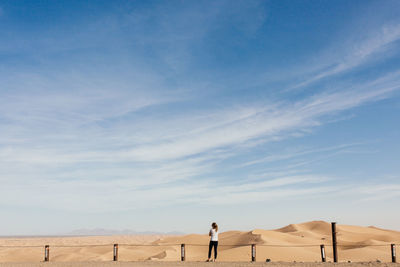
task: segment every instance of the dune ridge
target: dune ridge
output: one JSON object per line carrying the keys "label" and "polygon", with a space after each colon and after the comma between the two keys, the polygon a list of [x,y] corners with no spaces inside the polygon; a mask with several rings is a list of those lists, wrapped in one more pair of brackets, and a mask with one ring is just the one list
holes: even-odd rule
{"label": "dune ridge", "polygon": [[[114,243],[119,243],[119,261],[180,261],[180,244],[186,244],[186,261],[204,261],[207,255],[209,235],[191,234],[181,236],[140,235],[69,237],[19,238],[0,238],[0,262],[39,262],[43,260],[43,246],[46,244],[50,245],[50,260],[57,262],[88,261],[112,261],[112,248]],[[320,244],[326,244],[327,261],[332,261],[331,244],[331,224],[323,221],[314,221],[299,224],[291,224],[281,228],[273,230],[256,229],[251,231],[229,231],[220,233],[219,252],[218,261],[250,261],[251,256],[250,244],[257,244],[257,261],[264,261],[268,258],[274,261],[320,262]],[[339,261],[378,261],[387,262],[391,260],[390,243],[400,244],[400,232],[372,227],[365,227],[337,224]],[[5,246],[33,246],[31,247],[7,247]]]}

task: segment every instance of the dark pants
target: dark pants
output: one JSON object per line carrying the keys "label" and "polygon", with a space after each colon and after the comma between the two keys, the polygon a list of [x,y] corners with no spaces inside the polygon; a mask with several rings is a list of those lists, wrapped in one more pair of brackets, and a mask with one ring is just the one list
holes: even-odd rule
{"label": "dark pants", "polygon": [[208,258],[212,258],[211,257],[212,248],[214,247],[214,259],[217,259],[217,253],[218,241],[210,241],[209,246]]}

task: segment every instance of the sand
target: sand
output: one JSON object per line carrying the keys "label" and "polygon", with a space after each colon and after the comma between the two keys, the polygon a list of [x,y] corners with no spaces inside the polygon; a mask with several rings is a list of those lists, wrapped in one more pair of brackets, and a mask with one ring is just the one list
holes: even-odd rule
{"label": "sand", "polygon": [[52,262],[50,263],[0,263],[0,267],[177,267],[213,267],[211,266],[220,267],[265,267],[276,267],[280,266],[287,267],[398,267],[400,264],[368,262],[364,263],[339,263],[335,264],[331,263],[289,263],[285,262],[267,263],[260,263],[228,262],[207,263],[203,262],[187,262],[183,263],[179,262],[130,262],[132,263],[124,262],[80,262],[78,263]]}
{"label": "sand", "polygon": [[[44,260],[44,245],[50,245],[50,262],[97,262],[92,265],[80,265],[76,263],[72,265],[53,265],[56,266],[146,266],[151,263],[157,264],[147,266],[176,266],[180,258],[180,244],[186,244],[186,258],[188,266],[203,266],[203,263],[192,263],[197,265],[190,265],[190,262],[200,262],[205,260],[207,255],[209,236],[193,234],[182,236],[107,236],[73,237],[21,238],[0,238],[0,262],[21,262],[38,263]],[[275,230],[265,230],[257,229],[249,232],[231,231],[221,233],[218,260],[222,262],[231,262],[231,267],[234,262],[249,262],[251,258],[251,244],[256,244],[257,261],[261,263],[268,259],[272,261],[269,265],[279,261],[288,262],[321,262],[320,244],[326,244],[327,261],[332,261],[331,234],[331,224],[321,221],[315,221],[301,224],[294,224]],[[391,262],[390,243],[400,244],[400,232],[369,227],[337,225],[339,249],[338,247],[339,261],[344,262],[350,261],[355,262]],[[143,265],[118,265],[119,263],[105,263],[113,259],[113,243],[119,243],[119,261],[123,262],[136,261],[141,261]],[[42,265],[1,265],[0,266],[40,266]],[[226,266],[221,263],[217,263],[218,266]],[[169,261],[173,265],[166,265]],[[159,260],[163,262],[158,265]]]}

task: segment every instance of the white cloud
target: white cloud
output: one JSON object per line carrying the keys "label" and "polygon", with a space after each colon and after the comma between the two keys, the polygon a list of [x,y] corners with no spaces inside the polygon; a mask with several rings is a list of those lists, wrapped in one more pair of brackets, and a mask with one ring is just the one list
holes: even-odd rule
{"label": "white cloud", "polygon": [[[324,116],[329,115],[353,108],[371,101],[376,101],[386,97],[394,91],[400,89],[400,85],[394,83],[394,85],[389,87],[380,88],[376,86],[371,90],[367,91],[351,91],[329,94],[324,94],[315,96],[310,99],[304,100],[294,103],[287,103],[279,105],[272,105],[267,108],[262,108],[256,109],[248,116],[242,117],[237,115],[237,120],[233,121],[227,118],[220,120],[218,126],[210,128],[191,134],[183,135],[171,140],[162,140],[153,145],[138,146],[126,155],[136,160],[143,160],[144,161],[173,159],[202,153],[210,150],[227,146],[238,145],[257,138],[273,137],[282,134],[287,131],[294,131],[298,129],[310,127],[320,124],[319,120]],[[236,112],[234,109],[228,117],[234,117]],[[182,129],[183,134],[188,131]]]}
{"label": "white cloud", "polygon": [[[99,121],[106,121],[111,118],[118,117],[130,112],[134,112],[143,107],[162,103],[158,98],[145,100],[136,99],[132,103],[126,95],[114,95],[94,98],[77,98],[78,104],[65,98],[64,108],[56,109],[58,105],[57,99],[64,99],[62,96],[41,98],[30,97],[31,101],[18,103],[12,107],[8,104],[17,102],[3,97],[3,116],[19,123],[13,132],[12,124],[4,127],[3,138],[7,140],[15,138],[13,133],[23,126],[23,130],[32,134],[32,129],[38,135],[44,134],[45,139],[55,135],[57,144],[54,148],[49,142],[44,148],[41,142],[46,142],[39,135],[40,147],[24,142],[22,146],[6,147],[0,148],[0,157],[4,162],[49,163],[69,164],[80,162],[161,162],[167,160],[175,160],[190,156],[197,156],[207,152],[209,160],[224,152],[239,149],[241,145],[260,138],[267,141],[286,133],[317,126],[322,123],[321,119],[327,116],[387,97],[393,92],[399,89],[398,81],[390,75],[390,80],[382,79],[364,85],[362,89],[356,89],[328,94],[315,95],[310,98],[293,103],[270,104],[262,106],[258,104],[247,107],[218,110],[198,114],[189,112],[180,118],[181,115],[168,117],[163,116],[152,118],[149,124],[146,119],[130,121],[124,126],[104,130],[92,125]],[[23,116],[27,111],[34,109],[33,115]],[[59,142],[65,140],[73,143],[66,146]],[[42,127],[51,125],[54,129],[49,128],[37,129],[38,125]],[[28,140],[33,138],[25,135],[20,138]],[[58,110],[55,115],[51,110]]]}
{"label": "white cloud", "polygon": [[[324,117],[387,97],[398,89],[397,75],[389,75],[351,90],[316,95],[293,103],[284,102],[262,106],[258,104],[245,107],[234,106],[220,110],[213,110],[201,113],[171,114],[152,117],[138,118],[118,126],[104,129],[96,127],[97,121],[106,121],[110,118],[125,115],[125,106],[121,104],[121,109],[116,105],[97,113],[96,109],[113,102],[125,103],[124,95],[117,94],[109,96],[74,98],[61,105],[60,112],[65,116],[61,122],[57,122],[57,116],[48,112],[54,111],[58,99],[63,99],[62,95],[46,98],[53,100],[49,105],[39,97],[32,97],[32,101],[25,101],[14,106],[3,97],[3,110],[12,123],[3,128],[0,135],[6,141],[0,149],[1,167],[0,177],[2,181],[9,181],[9,189],[3,187],[2,191],[10,192],[9,197],[21,191],[29,196],[29,191],[42,193],[29,202],[33,205],[41,205],[45,201],[54,197],[76,193],[76,201],[83,201],[84,197],[93,199],[93,203],[85,205],[76,205],[74,200],[65,200],[57,205],[64,208],[75,209],[92,208],[92,204],[107,202],[109,197],[117,195],[127,200],[126,208],[133,208],[137,205],[160,205],[196,201],[210,197],[208,186],[211,180],[220,181],[216,176],[216,165],[221,161],[239,154],[250,148],[247,144],[260,145],[256,140],[260,139],[265,142],[279,136],[305,128],[314,127],[324,123]],[[306,196],[308,192],[331,190],[329,186],[314,186],[310,179],[299,176],[276,180],[276,176],[264,176],[251,172],[242,178],[243,184],[231,181],[217,188],[233,203],[251,196],[254,199],[263,200],[257,189],[268,190],[268,196]],[[279,189],[297,183],[310,183],[310,191],[290,188]],[[157,198],[146,203],[145,187],[151,187],[151,192],[157,193]],[[36,108],[36,115],[24,119],[22,115],[24,111]],[[45,128],[36,128],[36,123],[44,121],[53,122]],[[15,131],[20,134],[18,142],[11,145],[6,140],[13,140]],[[286,166],[289,171],[300,166],[305,162],[298,162],[293,166]],[[126,104],[133,112],[138,110],[135,105]],[[338,150],[346,145],[319,150]],[[102,211],[113,205],[101,205]],[[30,180],[30,185],[21,185],[25,180]],[[7,195],[3,194],[5,200],[10,200]],[[316,180],[324,184],[327,180]],[[21,198],[21,205],[27,201]],[[94,109],[86,107],[93,104]],[[154,103],[160,103],[156,97]],[[229,203],[227,199],[220,203]],[[186,184],[183,188],[179,183]]]}
{"label": "white cloud", "polygon": [[314,70],[314,74],[308,78],[292,87],[289,89],[293,89],[306,86],[312,83],[331,76],[347,72],[364,65],[374,60],[386,57],[385,52],[400,39],[400,24],[395,24],[393,25],[385,25],[377,32],[375,32],[363,40],[357,40],[357,42],[352,44],[348,51],[342,51],[341,54],[334,54],[337,58],[327,61],[325,65],[321,66],[319,70]]}
{"label": "white cloud", "polygon": [[243,167],[262,163],[272,162],[286,160],[298,157],[305,156],[309,154],[319,153],[324,152],[324,153],[329,152],[335,152],[340,151],[347,148],[359,145],[360,144],[356,143],[354,144],[344,144],[336,146],[328,147],[313,149],[305,149],[293,151],[283,154],[274,154],[255,160],[249,161],[245,163],[242,164]]}
{"label": "white cloud", "polygon": [[[33,186],[23,186],[13,187],[6,184],[0,203],[6,204],[10,202],[16,194],[21,195],[26,194],[31,196],[29,204],[22,198],[15,199],[11,202],[16,206],[22,206],[39,207],[44,205],[48,208],[57,209],[61,207],[66,210],[100,212],[144,208],[150,208],[180,204],[190,204],[205,205],[215,203],[219,205],[267,201],[288,197],[300,197],[312,193],[316,196],[325,192],[335,190],[333,187],[322,187],[318,185],[328,180],[324,177],[302,176],[278,177],[269,181],[253,182],[245,182],[234,185],[219,183],[214,184],[209,181],[186,182],[182,181],[178,183],[162,185],[155,187],[141,187],[136,185],[134,181],[128,180],[98,181],[94,182],[81,180],[71,181],[48,181],[33,185],[36,193],[31,192]],[[298,187],[290,187],[295,184]],[[309,185],[306,189],[303,185]]]}
{"label": "white cloud", "polygon": [[393,184],[382,183],[378,184],[371,184],[363,186],[357,188],[356,187],[354,191],[361,195],[361,201],[371,201],[384,200],[396,198],[400,198],[400,184]]}
{"label": "white cloud", "polygon": [[[117,207],[121,210],[187,203],[205,204],[230,204],[268,201],[278,199],[318,196],[341,189],[328,184],[331,178],[305,172],[296,168],[317,160],[312,159],[287,165],[285,170],[266,172],[255,168],[242,175],[239,169],[260,163],[288,159],[318,152],[338,152],[353,145],[348,144],[258,158],[241,165],[233,163],[225,165],[239,172],[229,181],[219,163],[245,153],[251,149],[269,142],[309,133],[315,128],[329,122],[331,117],[342,112],[389,97],[400,88],[400,77],[398,71],[365,83],[344,83],[343,87],[290,101],[279,99],[275,102],[258,101],[242,104],[224,102],[223,107],[199,102],[195,109],[190,106],[197,100],[187,96],[194,88],[177,89],[163,80],[171,74],[163,76],[138,68],[127,70],[128,75],[108,75],[106,70],[96,76],[81,68],[72,73],[64,73],[52,76],[52,72],[39,75],[18,74],[11,78],[12,82],[5,78],[5,89],[0,95],[0,179],[3,183],[0,192],[0,202],[6,205],[37,207],[46,206],[56,209],[79,211],[110,211]],[[354,47],[348,55],[325,64],[331,68],[317,71],[315,75],[299,83],[296,87],[305,86],[330,76],[350,71],[372,60],[400,38],[400,27],[396,25],[382,30],[379,34]],[[165,51],[157,50],[174,74],[183,70],[190,55],[185,49],[191,43],[178,38],[181,50],[171,46]],[[170,44],[176,44],[177,32],[168,32],[168,26],[160,41]],[[243,27],[256,32],[265,18],[261,16]],[[196,31],[180,38],[198,38],[208,30],[196,24]],[[359,191],[360,194],[382,194],[386,189],[371,192],[367,188]],[[152,35],[142,43],[155,41]],[[187,19],[187,15],[182,18],[176,18],[177,23]],[[207,17],[199,20],[212,24]],[[163,19],[176,19],[169,15]],[[394,189],[389,195],[397,195]],[[188,32],[185,24],[183,31]]]}

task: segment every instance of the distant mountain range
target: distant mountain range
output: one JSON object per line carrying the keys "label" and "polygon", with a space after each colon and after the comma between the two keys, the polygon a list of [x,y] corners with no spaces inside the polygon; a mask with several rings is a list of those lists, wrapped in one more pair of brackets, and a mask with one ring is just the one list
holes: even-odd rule
{"label": "distant mountain range", "polygon": [[117,230],[100,228],[97,228],[93,229],[80,229],[74,230],[65,234],[65,235],[72,236],[99,236],[120,235],[184,235],[185,233],[175,231],[169,232],[165,232],[145,231],[143,232],[135,231],[127,229],[121,230]]}

